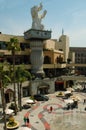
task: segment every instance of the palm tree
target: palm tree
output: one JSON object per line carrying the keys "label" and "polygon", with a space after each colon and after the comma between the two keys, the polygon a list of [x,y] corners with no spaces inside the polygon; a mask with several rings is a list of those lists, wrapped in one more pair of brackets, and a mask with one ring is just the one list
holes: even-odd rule
{"label": "palm tree", "polygon": [[18,87],[18,103],[20,111],[22,110],[21,97],[21,93],[22,83],[30,79],[31,79],[31,75],[29,71],[26,70],[24,65],[21,65],[17,67],[16,70],[16,80]]}
{"label": "palm tree", "polygon": [[0,62],[0,81],[1,93],[2,105],[3,109],[3,113],[4,125],[4,130],[7,130],[6,123],[6,116],[5,112],[6,106],[5,98],[4,89],[11,81],[11,80],[8,75],[8,71],[6,70],[4,70],[4,64],[1,64]]}
{"label": "palm tree", "polygon": [[16,92],[15,79],[15,55],[16,51],[20,51],[20,47],[18,39],[17,40],[14,36],[13,38],[10,38],[10,42],[8,44],[8,50],[11,51],[13,58],[13,76],[14,90],[14,96],[15,110],[15,116],[17,114],[16,103]]}

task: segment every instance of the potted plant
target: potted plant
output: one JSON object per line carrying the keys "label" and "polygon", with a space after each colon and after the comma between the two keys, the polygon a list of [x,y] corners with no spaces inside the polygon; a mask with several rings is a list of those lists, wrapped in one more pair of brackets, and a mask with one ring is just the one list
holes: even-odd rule
{"label": "potted plant", "polygon": [[63,97],[64,96],[63,92],[59,92],[57,96],[58,98],[58,96]]}
{"label": "potted plant", "polygon": [[9,117],[9,121],[7,123],[7,129],[14,129],[18,127],[19,127],[19,122],[16,121],[12,115]]}

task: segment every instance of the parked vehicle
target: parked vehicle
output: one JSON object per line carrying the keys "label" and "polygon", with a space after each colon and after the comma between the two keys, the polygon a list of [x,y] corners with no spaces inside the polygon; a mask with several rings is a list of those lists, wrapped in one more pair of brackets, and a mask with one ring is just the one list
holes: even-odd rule
{"label": "parked vehicle", "polygon": [[34,95],[34,99],[38,101],[48,101],[49,99],[49,97],[41,94],[36,94],[38,95]]}
{"label": "parked vehicle", "polygon": [[27,104],[24,104],[22,108],[24,109],[28,109],[31,108],[31,105]]}

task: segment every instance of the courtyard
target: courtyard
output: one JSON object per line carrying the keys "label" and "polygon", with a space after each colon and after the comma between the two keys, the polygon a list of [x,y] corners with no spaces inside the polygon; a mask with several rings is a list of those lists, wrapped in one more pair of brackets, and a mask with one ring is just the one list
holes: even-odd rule
{"label": "courtyard", "polygon": [[[15,129],[17,130],[21,128],[26,129],[24,128],[28,127],[32,130],[60,130],[76,130],[74,129],[81,130],[81,129],[84,130],[86,129],[86,122],[85,124],[86,116],[86,111],[84,110],[86,106],[85,102],[84,104],[83,102],[86,97],[86,95],[85,93],[77,92],[73,92],[73,95],[76,96],[80,97],[80,100],[78,102],[78,108],[70,109],[69,110],[63,109],[65,106],[66,105],[64,99],[61,97],[57,97],[57,94],[58,92],[55,93],[46,95],[50,98],[49,99],[48,101],[39,101],[34,104],[32,104],[31,108],[27,109],[24,109],[15,116],[14,117],[19,123],[19,128]],[[29,126],[25,126],[23,118],[25,117],[23,116],[28,116],[30,121]],[[0,122],[0,129],[3,130],[3,122]],[[52,106],[52,111],[50,111],[50,107]],[[22,103],[23,103],[25,99],[22,99]],[[29,97],[25,98],[28,99],[28,98]]]}

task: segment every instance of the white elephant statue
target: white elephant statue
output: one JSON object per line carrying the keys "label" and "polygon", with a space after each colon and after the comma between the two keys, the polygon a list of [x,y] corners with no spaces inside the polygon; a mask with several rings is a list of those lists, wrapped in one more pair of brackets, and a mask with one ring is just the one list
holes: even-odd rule
{"label": "white elephant statue", "polygon": [[39,11],[41,11],[43,7],[41,2],[39,6],[34,6],[31,8],[32,22],[32,29],[43,30],[44,29],[44,25],[42,24],[41,23],[42,20],[45,16],[47,12],[45,9],[42,14],[39,14]]}

